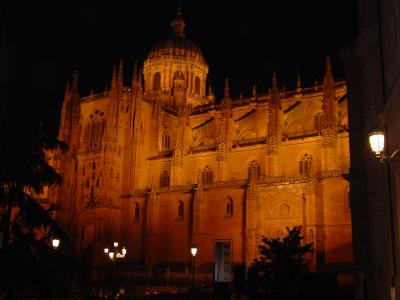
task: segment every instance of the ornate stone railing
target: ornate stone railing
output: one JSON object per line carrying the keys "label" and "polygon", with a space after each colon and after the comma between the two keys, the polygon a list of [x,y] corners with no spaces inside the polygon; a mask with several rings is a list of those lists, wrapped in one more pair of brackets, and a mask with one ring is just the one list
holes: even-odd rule
{"label": "ornate stone railing", "polygon": [[[257,180],[257,185],[271,185],[288,184],[303,183],[312,181],[319,180],[326,178],[341,177],[344,173],[340,170],[333,170],[331,171],[319,172],[315,174],[310,176],[300,175],[295,175],[291,176],[287,175],[281,176],[260,176]],[[121,197],[142,197],[145,195],[153,192],[158,193],[185,192],[190,192],[196,189],[198,185],[196,184],[189,184],[185,185],[179,185],[166,187],[162,187],[139,189],[131,191]],[[204,189],[216,188],[233,187],[241,186],[239,187],[247,186],[250,182],[246,179],[240,179],[238,180],[220,181],[204,184]]]}
{"label": "ornate stone railing", "polygon": [[248,184],[248,181],[246,180],[230,180],[228,181],[221,181],[204,184],[204,188],[216,188],[225,187],[240,186],[244,186]]}
{"label": "ornate stone railing", "polygon": [[269,185],[280,184],[285,184],[283,183],[289,184],[303,182],[307,182],[311,178],[303,175],[288,176],[284,175],[286,176],[273,176],[275,177],[267,176],[260,176],[257,181],[257,184],[265,184]]}
{"label": "ornate stone railing", "polygon": [[310,137],[316,136],[320,135],[320,132],[317,130],[310,130],[308,131],[302,131],[298,133],[292,134],[288,134],[286,133],[283,139],[284,140],[289,140],[305,138]]}
{"label": "ornate stone railing", "polygon": [[317,178],[320,179],[328,178],[333,177],[341,177],[343,174],[347,174],[346,173],[340,170],[331,170],[333,171],[328,171],[318,172],[316,175]]}
{"label": "ornate stone railing", "polygon": [[191,147],[189,151],[189,153],[199,152],[204,151],[213,151],[217,149],[217,145],[215,144],[211,145],[208,145],[195,147]]}
{"label": "ornate stone railing", "polygon": [[274,185],[277,184],[285,184],[300,183],[318,179],[330,178],[335,177],[341,177],[344,173],[340,170],[333,170],[329,171],[318,172],[314,175],[307,176],[303,175],[285,176],[276,176],[272,177],[268,176],[262,176],[258,178],[257,183],[258,184]]}
{"label": "ornate stone railing", "polygon": [[256,138],[242,140],[237,143],[239,146],[243,146],[256,144],[265,143],[266,139],[265,135],[264,137],[260,137]]}
{"label": "ornate stone railing", "polygon": [[155,188],[154,191],[159,193],[176,192],[189,192],[193,190],[195,188],[196,184],[190,184],[186,185],[178,185],[174,186],[164,187]]}

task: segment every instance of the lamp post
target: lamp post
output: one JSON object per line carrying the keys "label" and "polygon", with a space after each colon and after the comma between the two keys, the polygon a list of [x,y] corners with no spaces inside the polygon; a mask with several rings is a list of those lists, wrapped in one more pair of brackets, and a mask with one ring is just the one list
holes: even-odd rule
{"label": "lamp post", "polygon": [[194,243],[191,248],[192,260],[192,291],[194,291],[195,283],[195,257],[197,253],[197,248]]}
{"label": "lamp post", "polygon": [[114,266],[117,260],[125,258],[127,251],[126,247],[119,248],[119,243],[115,241],[113,244],[113,248],[104,248],[104,254],[109,258],[112,263],[112,264],[109,275],[110,281],[110,283],[112,278]]}

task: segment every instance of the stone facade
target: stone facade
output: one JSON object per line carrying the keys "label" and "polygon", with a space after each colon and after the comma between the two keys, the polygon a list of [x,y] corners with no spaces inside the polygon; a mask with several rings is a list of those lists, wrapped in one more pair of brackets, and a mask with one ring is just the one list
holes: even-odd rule
{"label": "stone facade", "polygon": [[151,270],[158,266],[171,268],[177,277],[186,275],[191,262],[190,248],[193,243],[199,248],[196,258],[196,270],[202,280],[212,281],[214,272],[216,241],[227,241],[231,244],[230,265],[250,264],[257,255],[257,246],[262,236],[283,236],[286,226],[302,225],[306,242],[314,242],[316,251],[309,257],[312,268],[334,265],[336,269],[352,261],[351,221],[348,200],[349,184],[341,177],[348,172],[349,162],[346,83],[334,81],[329,59],[327,59],[323,84],[303,88],[299,80],[296,90],[279,89],[277,75],[273,72],[270,91],[258,94],[254,87],[251,96],[232,100],[227,79],[223,99],[216,101],[210,87],[206,92],[207,65],[199,47],[185,38],[183,17],[179,11],[172,24],[174,37],[155,46],[144,63],[143,71],[134,70],[131,86],[124,86],[123,64],[114,69],[110,91],[80,98],[76,73],[71,86],[67,84],[60,126],[60,139],[70,144],[67,153],[52,153],[50,162],[64,176],[64,184],[50,191],[51,197],[61,208],[56,217],[73,238],[76,251],[98,265],[104,262],[103,248],[116,240],[127,247],[128,253],[125,262]]}
{"label": "stone facade", "polygon": [[353,43],[342,52],[346,62],[346,74],[349,84],[349,110],[351,167],[348,178],[351,186],[351,206],[353,229],[355,276],[355,299],[400,299],[400,262],[398,254],[400,250],[399,219],[400,197],[399,164],[392,162],[387,165],[379,163],[368,144],[368,133],[378,129],[386,134],[385,153],[390,154],[400,147],[399,133],[400,129],[399,106],[400,90],[400,21],[399,17],[400,11],[399,1],[393,0],[383,1],[358,1],[358,34]]}

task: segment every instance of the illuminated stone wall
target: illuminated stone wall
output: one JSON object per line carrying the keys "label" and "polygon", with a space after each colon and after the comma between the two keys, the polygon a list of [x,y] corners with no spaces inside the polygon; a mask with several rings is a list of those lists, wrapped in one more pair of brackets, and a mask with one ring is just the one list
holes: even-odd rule
{"label": "illuminated stone wall", "polygon": [[[279,89],[276,73],[272,77],[272,88],[267,92],[258,94],[254,91],[250,97],[232,99],[227,81],[223,98],[215,102],[211,93],[205,93],[205,84],[208,68],[200,51],[190,43],[173,43],[175,49],[155,47],[145,62],[143,73],[135,70],[131,86],[124,86],[122,62],[114,71],[110,91],[81,98],[77,92],[76,80],[65,96],[59,137],[70,145],[67,153],[55,153],[53,164],[65,179],[63,184],[49,192],[61,208],[57,217],[72,238],[77,252],[91,260],[95,264],[102,264],[105,259],[102,249],[117,240],[129,250],[125,261],[148,268],[158,266],[175,268],[182,277],[191,261],[189,248],[194,242],[199,248],[196,265],[202,280],[213,280],[214,242],[218,240],[230,240],[232,244],[232,263],[249,265],[257,255],[257,246],[262,236],[278,237],[284,235],[286,226],[302,225],[306,242],[313,242],[316,250],[310,258],[310,264],[315,270],[317,253],[325,253],[325,267],[351,264],[351,225],[348,198],[349,186],[341,176],[348,173],[349,163],[346,84],[333,79],[330,63],[327,59],[323,84],[305,88],[299,84],[294,90]],[[174,94],[171,77],[175,70],[180,72],[175,79],[183,81],[179,96]],[[200,78],[199,93],[193,93],[193,79],[196,75]],[[154,75],[157,71],[161,73],[159,89],[154,89]],[[179,52],[183,57],[175,56]]]}

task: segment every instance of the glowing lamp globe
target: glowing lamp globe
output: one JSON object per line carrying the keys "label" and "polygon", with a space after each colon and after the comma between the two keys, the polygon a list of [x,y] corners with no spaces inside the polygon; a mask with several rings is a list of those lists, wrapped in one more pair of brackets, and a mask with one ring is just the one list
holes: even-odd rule
{"label": "glowing lamp globe", "polygon": [[57,249],[58,248],[60,244],[60,240],[58,239],[54,239],[53,238],[52,243],[53,248]]}
{"label": "glowing lamp globe", "polygon": [[104,253],[107,254],[108,254],[109,250],[108,248],[104,248]]}
{"label": "glowing lamp globe", "polygon": [[371,149],[375,154],[376,156],[380,156],[383,151],[384,151],[384,147],[385,137],[383,132],[379,131],[374,131],[369,134],[369,141]]}
{"label": "glowing lamp globe", "polygon": [[122,249],[122,255],[125,256],[127,252],[126,248],[124,246]]}
{"label": "glowing lamp globe", "polygon": [[118,247],[118,242],[114,242],[113,246],[114,244],[114,247]]}
{"label": "glowing lamp globe", "polygon": [[197,250],[198,250],[196,246],[193,244],[191,248],[191,253],[193,257],[197,254]]}
{"label": "glowing lamp globe", "polygon": [[114,257],[114,252],[109,252],[108,254],[110,259],[113,259]]}

